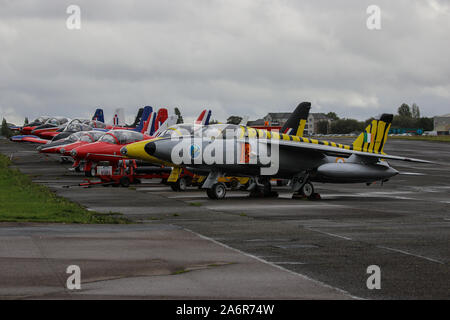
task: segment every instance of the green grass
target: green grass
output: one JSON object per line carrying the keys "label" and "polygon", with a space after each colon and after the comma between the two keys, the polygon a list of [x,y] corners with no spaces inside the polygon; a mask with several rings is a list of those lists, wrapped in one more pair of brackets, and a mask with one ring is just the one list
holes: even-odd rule
{"label": "green grass", "polygon": [[200,202],[190,202],[189,205],[192,206],[198,206],[196,207],[202,206],[202,203]]}
{"label": "green grass", "polygon": [[115,224],[120,223],[129,223],[127,219],[121,217],[117,217],[118,213],[110,213],[104,214],[87,210],[81,206],[64,198],[58,196],[46,187],[32,182],[30,177],[21,173],[20,171],[9,167],[11,161],[6,157],[0,154],[0,222],[45,222],[68,223],[111,223]]}
{"label": "green grass", "polygon": [[389,136],[389,139],[400,139],[407,140],[426,141],[445,142],[449,143],[450,141],[450,136]]}

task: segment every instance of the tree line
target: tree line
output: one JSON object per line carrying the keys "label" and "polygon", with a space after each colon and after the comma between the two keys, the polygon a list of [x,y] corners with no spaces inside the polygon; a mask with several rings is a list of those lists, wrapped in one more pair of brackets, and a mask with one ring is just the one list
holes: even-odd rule
{"label": "tree line", "polygon": [[[420,113],[420,109],[418,105],[414,103],[411,107],[404,102],[398,109],[396,114],[393,119],[391,128],[401,128],[422,129],[425,131],[432,131],[434,126],[433,118],[425,117],[421,117]],[[359,121],[355,119],[347,118],[339,118],[335,112],[330,112],[326,115],[332,122],[324,121],[317,122],[317,134],[346,134],[360,132],[366,128],[374,118],[370,118],[364,121]]]}

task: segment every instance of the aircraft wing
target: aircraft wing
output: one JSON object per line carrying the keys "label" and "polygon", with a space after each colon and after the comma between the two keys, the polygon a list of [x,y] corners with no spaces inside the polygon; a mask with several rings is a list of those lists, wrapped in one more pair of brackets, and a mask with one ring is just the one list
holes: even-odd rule
{"label": "aircraft wing", "polygon": [[[367,152],[354,150],[347,148],[343,145],[334,143],[336,146],[315,143],[316,139],[308,139],[309,142],[303,142],[283,140],[276,140],[280,148],[288,148],[300,151],[303,150],[307,150],[319,153],[325,155],[331,155],[335,156],[344,155],[352,155],[354,154],[362,157],[392,160],[396,160],[413,162],[424,163],[436,163],[431,161],[419,159],[400,156],[390,155],[378,153]],[[260,142],[265,143],[271,143],[275,140],[259,139]]]}
{"label": "aircraft wing", "polygon": [[14,136],[10,138],[11,141],[18,142],[29,142],[43,144],[47,144],[50,140],[43,139],[37,136],[31,135],[20,135],[18,136]]}

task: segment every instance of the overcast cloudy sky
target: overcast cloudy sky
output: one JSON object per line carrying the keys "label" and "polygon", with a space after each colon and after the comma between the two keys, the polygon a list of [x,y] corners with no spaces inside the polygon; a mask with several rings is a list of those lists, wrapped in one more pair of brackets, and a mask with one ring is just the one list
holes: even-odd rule
{"label": "overcast cloudy sky", "polygon": [[[403,0],[389,1],[373,0],[311,1],[287,0],[211,0],[129,1],[0,0],[0,116],[21,124],[25,116],[32,118],[42,114],[78,117],[90,115],[97,106],[102,106],[108,119],[115,107],[124,107],[130,119],[139,106],[180,107],[186,119],[193,117],[204,107],[212,108],[214,117],[224,121],[231,114],[249,115],[251,119],[264,116],[269,111],[291,111],[300,101],[312,101],[312,112],[335,112],[342,117],[364,119],[382,112],[394,112],[402,102],[419,104],[422,114],[429,116],[450,113],[450,0]],[[67,7],[73,3],[81,8],[81,30],[70,30],[66,27]],[[371,3],[381,7],[381,30],[368,30],[366,9]]]}

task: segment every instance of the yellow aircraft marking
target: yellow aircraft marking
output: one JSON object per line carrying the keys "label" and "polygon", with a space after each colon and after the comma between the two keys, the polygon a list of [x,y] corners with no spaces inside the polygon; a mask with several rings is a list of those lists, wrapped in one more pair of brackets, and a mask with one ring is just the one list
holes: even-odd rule
{"label": "yellow aircraft marking", "polygon": [[172,170],[170,175],[167,181],[170,182],[176,182],[178,180],[180,173],[181,175],[182,168],[180,167],[174,167]]}

